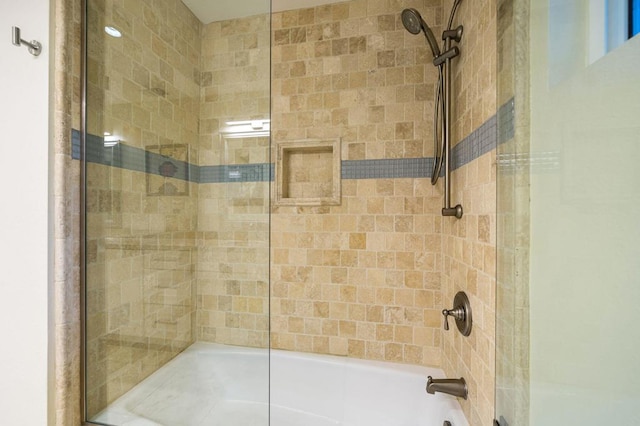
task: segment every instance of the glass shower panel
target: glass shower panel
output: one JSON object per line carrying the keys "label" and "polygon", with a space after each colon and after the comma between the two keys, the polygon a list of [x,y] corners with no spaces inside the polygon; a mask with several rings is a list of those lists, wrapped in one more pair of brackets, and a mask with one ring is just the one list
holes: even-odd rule
{"label": "glass shower panel", "polygon": [[[525,252],[511,259],[501,253],[503,265],[515,265],[513,276],[525,271],[527,277],[510,302],[509,286],[499,289],[498,339],[502,338],[499,327],[515,311],[514,320],[527,324],[528,339],[520,344],[515,339],[501,357],[523,363],[526,368],[524,380],[514,382],[513,391],[529,395],[528,414],[523,423],[511,417],[507,396],[501,393],[498,379],[497,416],[501,425],[565,425],[640,424],[640,380],[635,372],[640,362],[640,310],[635,303],[639,299],[640,222],[636,218],[640,203],[638,160],[640,156],[638,112],[640,108],[640,38],[634,37],[589,65],[589,54],[593,41],[605,35],[593,33],[606,25],[593,24],[598,17],[589,11],[594,2],[552,0],[548,2],[512,2],[524,5],[526,20],[514,15],[515,27],[527,26],[527,50],[521,50],[515,65],[516,89],[520,78],[530,77],[530,93],[524,92],[523,110],[516,110],[516,137],[519,128],[530,132],[523,131],[530,145],[523,170],[530,181],[530,197],[519,197],[517,184],[509,187],[514,200],[504,211],[528,211],[527,228],[503,227],[503,234],[513,236],[516,249],[524,240]],[[507,170],[502,167],[499,180],[508,181]],[[509,270],[501,269],[505,276],[509,277]]]}
{"label": "glass shower panel", "polygon": [[498,99],[501,106],[498,123],[499,142],[497,160],[497,247],[496,354],[496,417],[501,426],[510,425],[528,426],[529,422],[529,286],[529,140],[529,106],[527,74],[522,72],[528,65],[528,25],[522,25],[522,21],[528,19],[528,6],[524,7],[525,1],[500,0],[498,10]]}
{"label": "glass shower panel", "polygon": [[224,344],[268,348],[269,242],[270,137],[270,14],[263,13],[215,22],[203,26],[202,85],[200,138],[201,160],[198,237],[199,241],[199,260],[197,265],[200,287],[198,314],[198,327],[199,339]]}
{"label": "glass shower panel", "polygon": [[[251,425],[268,424],[269,273],[270,97],[270,17],[268,1],[257,1],[243,9],[243,17],[203,23],[180,0],[87,1],[86,66],[87,86],[85,140],[86,259],[85,270],[85,418],[91,422],[116,426],[130,422],[195,425],[218,418],[230,424],[250,412]],[[224,381],[243,381],[242,370],[252,376],[246,395],[223,390]],[[252,362],[232,364],[223,355],[247,350]]]}

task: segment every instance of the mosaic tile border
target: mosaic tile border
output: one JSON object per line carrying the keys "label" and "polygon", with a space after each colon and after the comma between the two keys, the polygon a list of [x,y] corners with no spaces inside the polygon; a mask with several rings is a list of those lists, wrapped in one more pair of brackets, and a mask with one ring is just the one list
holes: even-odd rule
{"label": "mosaic tile border", "polygon": [[[513,138],[515,121],[514,99],[512,99],[499,108],[498,112],[456,145],[452,151],[452,170],[457,169],[491,151],[501,144]],[[170,160],[177,168],[174,178],[202,184],[213,183],[265,182],[274,180],[274,164],[267,163],[234,165],[200,166],[182,161]],[[424,158],[357,160],[342,160],[341,179],[382,179],[405,178],[430,178],[434,158]],[[104,147],[104,138],[90,134],[87,139],[87,161],[137,171],[160,175],[160,165],[167,161],[167,157],[141,149],[119,144],[113,147]],[[72,141],[71,154],[73,159],[80,159],[80,132],[74,129],[72,133]]]}
{"label": "mosaic tile border", "polygon": [[502,144],[512,139],[515,135],[515,101],[513,98],[499,108],[497,116],[498,120],[498,145]]}
{"label": "mosaic tile border", "polygon": [[434,161],[434,158],[411,158],[407,159],[389,159],[367,160],[343,160],[341,175],[342,179],[376,179],[399,178],[425,178],[430,176]]}
{"label": "mosaic tile border", "polygon": [[452,150],[451,154],[452,170],[459,168],[496,148],[497,144],[497,117],[494,115],[455,146]]}
{"label": "mosaic tile border", "polygon": [[255,163],[253,164],[230,165],[212,166],[200,166],[200,175],[198,183],[223,183],[246,182],[264,182],[273,180],[274,172],[274,165],[270,163]]}
{"label": "mosaic tile border", "polygon": [[[177,179],[194,182],[200,182],[200,172],[199,167],[187,162],[169,158],[140,148],[133,147],[120,143],[114,146],[104,146],[104,138],[94,135],[88,134],[86,142],[86,158],[88,162],[99,164],[152,174],[161,175],[161,165],[169,160],[176,168],[172,177]],[[80,159],[81,155],[81,145],[80,131],[72,129],[72,159]]]}

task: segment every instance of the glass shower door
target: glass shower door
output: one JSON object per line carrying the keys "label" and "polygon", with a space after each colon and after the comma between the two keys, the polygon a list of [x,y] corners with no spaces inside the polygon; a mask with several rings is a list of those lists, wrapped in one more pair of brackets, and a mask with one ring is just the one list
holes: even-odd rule
{"label": "glass shower door", "polygon": [[85,418],[93,424],[118,426],[126,424],[191,425],[212,424],[267,425],[269,420],[269,320],[270,74],[270,6],[268,0],[246,3],[241,15],[203,23],[181,0],[86,1],[86,70],[87,86],[84,158],[86,245],[84,276],[85,345]]}
{"label": "glass shower door", "polygon": [[[529,37],[516,39],[514,50],[524,54],[516,55],[514,88],[522,76],[530,76],[530,92],[515,90],[527,100],[516,104],[516,139],[512,158],[506,146],[500,175],[503,218],[515,218],[498,230],[503,236],[498,295],[498,360],[497,417],[501,425],[567,425],[640,424],[640,378],[636,372],[640,363],[640,307],[636,304],[640,298],[640,222],[636,216],[640,206],[640,170],[637,165],[640,158],[640,37],[634,37],[613,48],[607,48],[608,13],[596,7],[609,2],[553,1],[545,2],[508,2],[516,5],[513,21],[528,25]],[[508,157],[521,161],[515,171],[506,167]],[[530,181],[530,190],[518,185]]]}

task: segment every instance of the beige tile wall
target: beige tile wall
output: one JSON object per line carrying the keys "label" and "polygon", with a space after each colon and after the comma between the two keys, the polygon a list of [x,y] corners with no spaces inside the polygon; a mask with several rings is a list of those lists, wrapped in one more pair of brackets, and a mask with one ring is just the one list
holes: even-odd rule
{"label": "beige tile wall", "polygon": [[[466,338],[455,332],[445,333],[443,339],[443,367],[449,377],[465,377],[469,386],[469,399],[461,402],[466,415],[472,425],[492,425],[494,409],[495,356],[496,192],[496,151],[494,150],[452,172],[452,204],[461,203],[464,209],[464,217],[459,220],[451,219],[443,220],[443,304],[451,307],[456,291],[465,290],[470,298],[474,320],[472,335]],[[454,25],[464,24],[464,35],[460,44],[461,56],[455,63],[454,91],[456,95],[454,106],[454,145],[496,113],[496,0],[487,0],[479,2],[462,1]],[[445,0],[446,17],[452,3]]]}
{"label": "beige tile wall", "polygon": [[[432,130],[432,102],[437,74],[435,67],[428,64],[430,53],[422,37],[412,35],[405,30],[400,22],[399,6],[390,2],[355,0],[348,2],[273,14],[273,112],[275,141],[292,140],[342,138],[342,160],[424,157],[432,153],[432,144],[428,143]],[[441,10],[438,2],[418,0],[405,3],[420,9],[426,18],[439,23]]]}
{"label": "beige tile wall", "polygon": [[427,365],[440,365],[440,273],[440,219],[432,213],[439,197],[431,187],[413,179],[377,180],[343,180],[342,205],[337,207],[277,208],[272,217],[272,346],[276,348]]}
{"label": "beige tile wall", "polygon": [[465,377],[469,387],[469,400],[461,402],[467,416],[472,425],[492,424],[494,399],[494,383],[495,299],[496,237],[495,214],[496,182],[495,149],[453,173],[454,185],[452,200],[461,203],[464,209],[463,219],[445,221],[443,225],[443,303],[451,308],[455,292],[462,290],[469,296],[473,314],[473,329],[470,337],[464,337],[452,329],[444,334],[443,341],[444,362],[443,367],[449,377]]}
{"label": "beige tile wall", "polygon": [[[188,190],[189,195],[154,195],[159,184],[143,172],[93,163],[87,163],[87,374],[89,386],[87,390],[88,412],[91,416],[139,382],[194,341],[195,319],[195,288],[197,185],[166,178],[166,183]],[[152,150],[161,145],[165,150],[186,143],[189,159],[197,159],[198,143],[200,23],[179,0],[168,0],[150,5],[142,1],[104,3],[89,2],[88,132],[97,136],[109,132],[130,147]],[[123,38],[108,38],[103,29],[109,23],[122,31]],[[118,155],[119,147],[103,149],[103,156]]]}
{"label": "beige tile wall", "polygon": [[[277,348],[428,365],[441,365],[441,245],[440,192],[425,179],[342,180],[342,202],[340,206],[322,207],[274,207],[272,211],[272,346]],[[423,38],[409,34],[400,23],[400,7],[390,2],[356,0],[348,2],[280,13],[273,15],[273,142],[342,138],[342,160],[422,157],[431,155],[432,107],[436,70],[428,61],[429,52]],[[439,2],[413,1],[406,4],[418,8],[435,26],[440,25],[441,9]]]}
{"label": "beige tile wall", "polygon": [[[459,200],[466,209],[462,221],[439,217],[442,200],[441,186],[431,187],[427,179],[400,179],[344,180],[341,207],[273,208],[271,240],[272,343],[273,347],[440,366],[451,376],[465,375],[471,386],[471,401],[463,405],[472,424],[490,424],[493,404],[493,334],[495,279],[495,153],[490,153],[453,173],[454,201]],[[398,3],[372,0],[354,1],[273,15],[273,141],[342,138],[342,159],[412,158],[432,155],[431,129],[432,103],[436,74],[423,38],[406,33],[398,18],[402,7],[417,7],[438,35],[449,9],[438,1],[418,0]],[[264,186],[235,184],[190,185],[191,194],[200,193],[197,206],[179,199],[157,202],[144,195],[144,174],[120,171],[111,176],[104,166],[94,166],[99,176],[112,179],[118,190],[95,186],[94,225],[106,229],[115,213],[119,239],[90,242],[89,258],[100,283],[108,285],[109,277],[103,265],[108,260],[132,268],[125,280],[137,281],[134,270],[157,261],[183,274],[183,282],[192,282],[187,265],[202,265],[220,247],[230,248],[223,257],[213,259],[211,270],[198,266],[198,338],[238,344],[264,345],[264,287],[246,265],[265,261]],[[110,12],[127,28],[135,27],[153,48],[150,53],[135,44],[112,50],[120,54],[103,57],[125,68],[124,77],[99,78],[100,72],[90,74],[91,96],[112,110],[102,117],[90,112],[89,126],[98,134],[108,127],[124,132],[126,142],[151,141],[156,145],[172,139],[190,140],[191,154],[202,165],[255,162],[267,155],[250,141],[230,146],[221,141],[216,117],[245,118],[245,110],[259,117],[268,101],[253,102],[238,96],[226,83],[209,85],[207,72],[241,86],[247,74],[214,68],[213,63],[250,64],[252,36],[228,33],[217,41],[207,69],[206,29],[199,50],[198,41],[185,44],[193,25],[183,12],[161,8],[155,11],[128,1],[123,12]],[[456,75],[455,142],[462,138],[495,113],[495,0],[462,3],[458,20],[466,26]],[[464,340],[451,332],[442,335],[440,311],[460,288],[469,291],[477,320],[472,337]],[[126,349],[126,339],[112,340],[98,331],[104,344],[114,346],[110,366],[100,358],[89,360],[117,372],[123,358],[141,361],[132,371],[145,372],[159,359]],[[153,259],[143,254],[149,247],[169,247],[175,256]],[[66,348],[74,348],[72,319],[69,333],[60,328]],[[215,218],[201,220],[224,199],[225,211]],[[200,93],[196,55],[203,54],[203,87]],[[161,23],[165,19],[173,20],[177,33],[170,36]],[[194,211],[198,216],[198,234],[186,232],[187,223],[193,225]],[[100,52],[93,52],[93,69],[104,67]],[[60,419],[79,412],[60,404]],[[243,282],[235,283],[228,280],[232,269],[241,273]],[[104,291],[92,295],[102,304],[112,303]],[[102,404],[108,400],[104,390],[90,396]],[[135,117],[150,126],[151,131],[127,121]],[[109,323],[106,308],[97,318],[106,328]],[[108,86],[114,93],[103,100],[98,90]],[[165,99],[144,90],[165,89]],[[212,222],[226,223],[222,236]],[[210,286],[219,277],[227,280],[224,286]],[[239,309],[239,315],[223,310],[230,305]],[[66,371],[74,370],[73,354]],[[192,260],[181,257],[187,250]],[[192,250],[196,240],[201,251]],[[94,356],[107,352],[103,346]],[[174,53],[185,53],[179,61]],[[122,381],[114,389],[125,389]],[[199,128],[193,117],[202,119]]]}
{"label": "beige tile wall", "polygon": [[[480,1],[462,0],[453,24],[454,29],[457,25],[464,25],[464,33],[460,45],[461,55],[454,60],[453,82],[455,97],[452,107],[454,121],[452,125],[452,141],[454,145],[480,126],[497,111],[496,100],[497,61],[496,48],[497,17],[496,6],[496,0],[484,0]],[[448,20],[453,0],[444,0],[444,19]]]}
{"label": "beige tile wall", "polygon": [[[269,340],[269,182],[251,182],[203,183],[199,185],[198,218],[198,257],[197,268],[198,290],[197,339],[226,344],[267,348]],[[265,137],[249,138],[232,138],[224,132],[228,122],[268,119],[270,112],[270,21],[268,13],[246,18],[211,23],[203,27],[202,48],[202,74],[199,161],[201,165],[241,165],[269,163],[269,139]]]}
{"label": "beige tile wall", "polygon": [[56,23],[53,41],[55,45],[53,60],[55,65],[53,104],[53,124],[52,128],[54,176],[53,189],[53,234],[54,284],[52,305],[55,348],[53,363],[55,426],[80,425],[82,412],[80,393],[80,341],[81,337],[80,296],[80,191],[79,183],[80,164],[69,156],[71,149],[71,128],[79,128],[80,50],[81,8],[78,2],[67,0],[52,1],[51,8]]}

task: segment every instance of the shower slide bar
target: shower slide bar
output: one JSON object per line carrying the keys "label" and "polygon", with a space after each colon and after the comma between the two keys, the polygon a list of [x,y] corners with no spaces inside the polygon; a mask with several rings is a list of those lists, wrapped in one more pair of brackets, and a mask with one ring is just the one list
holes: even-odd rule
{"label": "shower slide bar", "polygon": [[42,46],[40,42],[33,40],[29,42],[21,38],[21,31],[19,27],[13,26],[12,29],[12,44],[16,46],[26,45],[28,47],[28,51],[34,56],[39,56],[42,50]]}
{"label": "shower slide bar", "polygon": [[[444,92],[445,101],[444,124],[444,145],[442,154],[444,157],[444,192],[444,206],[442,209],[442,216],[454,216],[459,219],[463,216],[463,208],[459,203],[455,207],[451,207],[451,124],[452,74],[451,61],[454,57],[459,55],[459,51],[457,47],[451,47],[452,38],[459,42],[462,35],[462,26],[459,26],[457,30],[448,30],[443,32],[444,46],[444,52],[441,56],[446,56],[444,63],[444,74],[445,81]],[[449,22],[450,26],[455,9],[453,9],[451,18]],[[438,59],[434,58],[434,65]],[[451,54],[445,54],[448,52],[454,52]]]}
{"label": "shower slide bar", "polygon": [[463,25],[452,28],[453,21],[457,10],[462,0],[455,0],[451,11],[447,28],[442,34],[443,46],[441,50],[433,33],[418,11],[412,8],[404,9],[401,15],[403,24],[408,31],[415,35],[424,33],[427,42],[433,54],[433,65],[439,69],[439,78],[435,97],[434,116],[434,166],[431,181],[432,185],[436,184],[439,177],[441,168],[444,162],[444,179],[445,183],[444,206],[442,210],[442,216],[454,216],[459,219],[464,214],[461,204],[451,207],[451,143],[450,139],[451,131],[451,107],[452,93],[451,82],[452,78],[451,61],[461,53],[457,46],[452,46],[452,41],[459,43],[463,34]]}

